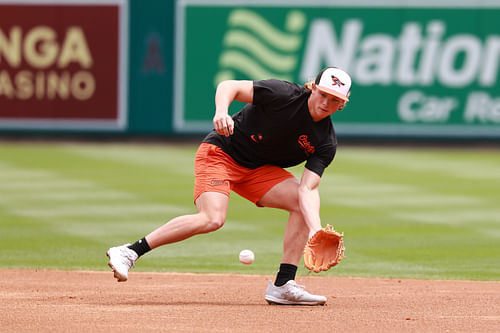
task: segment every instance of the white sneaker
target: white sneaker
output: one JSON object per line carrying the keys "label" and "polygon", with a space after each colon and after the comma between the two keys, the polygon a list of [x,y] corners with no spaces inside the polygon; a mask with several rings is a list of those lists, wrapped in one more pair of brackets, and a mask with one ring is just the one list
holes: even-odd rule
{"label": "white sneaker", "polygon": [[136,252],[128,248],[129,244],[124,245],[110,248],[105,254],[110,258],[108,264],[112,269],[114,273],[114,277],[117,278],[118,282],[125,282],[128,278],[128,273],[132,266],[133,267],[138,257]]}
{"label": "white sneaker", "polygon": [[324,305],[327,300],[325,296],[313,295],[305,291],[305,287],[297,284],[294,280],[290,280],[284,285],[279,287],[275,286],[273,282],[270,280],[266,292],[265,299],[269,304],[288,305]]}

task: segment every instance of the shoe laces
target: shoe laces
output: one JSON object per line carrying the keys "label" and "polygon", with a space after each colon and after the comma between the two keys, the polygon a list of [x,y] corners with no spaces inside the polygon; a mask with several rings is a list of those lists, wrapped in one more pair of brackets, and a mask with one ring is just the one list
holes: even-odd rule
{"label": "shoe laces", "polygon": [[289,285],[295,287],[296,287],[303,290],[306,289],[306,286],[305,286],[301,284],[297,284],[299,283],[295,282],[295,280],[291,280],[289,281],[293,281],[288,284]]}
{"label": "shoe laces", "polygon": [[127,265],[130,267],[135,267],[135,260],[134,256],[130,253],[128,252],[132,250],[125,249],[121,249],[122,259],[122,263]]}
{"label": "shoe laces", "polygon": [[292,281],[291,279],[292,283],[289,283],[289,285],[300,289],[303,290],[305,290],[305,286],[304,285],[300,285],[298,284],[293,280]]}
{"label": "shoe laces", "polygon": [[286,293],[293,297],[294,299],[298,299],[299,298],[305,293],[307,293],[307,291],[305,291],[305,287],[304,285],[300,285],[294,282],[293,284],[290,284],[290,289],[289,287]]}
{"label": "shoe laces", "polygon": [[300,285],[295,283],[294,286],[295,287],[298,289],[303,290],[305,290],[305,286],[304,285]]}

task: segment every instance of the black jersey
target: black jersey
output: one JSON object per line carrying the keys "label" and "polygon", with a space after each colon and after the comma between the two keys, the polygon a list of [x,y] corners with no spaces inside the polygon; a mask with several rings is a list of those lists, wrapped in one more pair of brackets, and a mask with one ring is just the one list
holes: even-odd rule
{"label": "black jersey", "polygon": [[241,110],[232,117],[234,121],[234,134],[228,137],[219,134],[214,130],[207,135],[203,141],[209,143],[217,145],[240,165],[253,169],[268,164],[279,166],[285,168],[299,164],[307,160],[305,167],[321,176],[324,170],[332,161],[335,155],[337,142],[331,118],[327,117],[319,122],[314,122],[309,112],[307,101],[311,92],[298,84],[272,79],[270,80],[254,81],[253,86],[254,90],[253,103],[245,105]]}

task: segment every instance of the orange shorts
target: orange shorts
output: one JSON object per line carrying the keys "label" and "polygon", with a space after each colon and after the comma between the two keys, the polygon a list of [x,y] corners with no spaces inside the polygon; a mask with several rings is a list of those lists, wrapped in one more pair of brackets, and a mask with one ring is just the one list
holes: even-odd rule
{"label": "orange shorts", "polygon": [[194,202],[203,192],[217,192],[225,194],[229,196],[231,190],[259,206],[257,203],[273,186],[287,179],[294,177],[291,173],[277,166],[267,165],[255,169],[251,169],[241,166],[236,162],[218,146],[207,143],[202,143],[198,149],[195,159],[195,175]]}

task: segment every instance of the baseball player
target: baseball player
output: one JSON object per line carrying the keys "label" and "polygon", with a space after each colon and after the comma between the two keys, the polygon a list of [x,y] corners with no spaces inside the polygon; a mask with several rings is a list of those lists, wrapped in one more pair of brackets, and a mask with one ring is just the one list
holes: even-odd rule
{"label": "baseball player", "polygon": [[[306,244],[322,227],[320,216],[320,198],[318,189],[323,172],[335,157],[337,141],[330,116],[338,110],[342,110],[350,94],[351,80],[348,74],[339,68],[329,67],[322,70],[315,80],[302,85],[274,79],[258,81],[223,81],[218,85],[215,96],[216,111],[213,118],[214,130],[205,137],[196,154],[194,197],[197,213],[174,218],[135,243],[110,248],[107,252],[109,263],[118,281],[126,281],[130,269],[139,257],[151,250],[163,245],[181,241],[195,235],[215,231],[225,224],[230,192],[234,191],[259,207],[272,207],[288,211],[289,215],[284,237],[282,260],[274,282],[269,281],[264,298],[271,304],[322,305],[327,301],[325,296],[311,294],[295,282],[296,271]],[[298,179],[284,169],[299,164],[306,161],[302,176]],[[228,107],[235,100],[248,103],[232,117],[228,114]]]}

